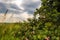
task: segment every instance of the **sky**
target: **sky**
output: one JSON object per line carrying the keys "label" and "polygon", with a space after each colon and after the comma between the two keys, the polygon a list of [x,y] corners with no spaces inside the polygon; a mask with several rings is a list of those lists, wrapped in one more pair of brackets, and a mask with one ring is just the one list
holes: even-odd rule
{"label": "sky", "polygon": [[8,12],[6,16],[5,15],[6,19],[4,19],[4,23],[5,21],[8,22],[16,22],[18,19],[18,21],[27,20],[27,18],[32,18],[33,16],[33,14],[36,8],[39,8],[41,5],[41,1],[39,0],[0,0],[0,18],[3,19],[4,14],[8,8]]}

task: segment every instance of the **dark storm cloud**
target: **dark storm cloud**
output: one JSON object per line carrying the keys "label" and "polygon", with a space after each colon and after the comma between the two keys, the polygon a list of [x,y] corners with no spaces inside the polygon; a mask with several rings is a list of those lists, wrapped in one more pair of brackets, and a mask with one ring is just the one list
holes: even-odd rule
{"label": "dark storm cloud", "polygon": [[5,13],[6,9],[7,11],[6,4],[0,2],[0,13]]}
{"label": "dark storm cloud", "polygon": [[[8,8],[10,14],[10,12],[13,13],[18,13],[20,12],[16,10],[20,10],[22,10],[18,7],[16,6],[18,5],[12,4],[8,4],[1,2],[0,3],[0,13],[5,13]],[[15,10],[11,10],[14,9],[15,9]],[[9,5],[9,9],[8,7]]]}
{"label": "dark storm cloud", "polygon": [[[25,9],[23,10],[22,10],[15,4],[10,4],[12,3],[9,4],[3,3],[6,1],[3,0],[2,1],[5,1],[3,2],[0,2],[0,13],[5,13],[8,8],[7,8],[6,4],[7,5],[12,9],[14,9],[19,10],[23,12],[27,12],[32,14],[34,11],[41,3],[40,2],[42,1],[33,2],[35,1],[29,0],[24,0],[21,6],[23,6],[21,7]],[[16,13],[20,11],[17,11],[8,9],[11,11],[8,12],[13,12]],[[12,1],[13,1],[15,0],[10,0]],[[9,0],[5,0],[8,1],[9,1]]]}
{"label": "dark storm cloud", "polygon": [[40,1],[34,2],[31,0],[27,1],[25,1],[22,5],[22,6],[24,9],[24,11],[28,11],[27,12],[32,14],[36,8],[40,5]]}
{"label": "dark storm cloud", "polygon": [[11,7],[10,8],[18,10],[21,10],[19,7],[18,8],[16,4],[7,4]]}

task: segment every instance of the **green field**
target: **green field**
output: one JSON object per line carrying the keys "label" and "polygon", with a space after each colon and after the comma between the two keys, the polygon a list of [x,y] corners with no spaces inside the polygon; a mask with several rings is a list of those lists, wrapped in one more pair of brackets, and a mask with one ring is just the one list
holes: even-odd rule
{"label": "green field", "polygon": [[[24,22],[26,23],[0,23],[0,40],[44,40],[44,38],[48,37],[46,36],[51,36],[51,40],[59,40],[60,30],[59,32],[60,29],[58,28],[57,27],[54,31],[54,27],[51,27],[52,26],[50,23],[45,23],[46,27],[41,28],[43,27],[40,28],[38,25],[36,27],[36,23],[34,26],[32,22],[32,24],[28,23]],[[52,28],[49,29],[49,26]],[[39,22],[38,21],[38,23],[39,23]],[[41,25],[41,24],[40,23],[40,25]]]}

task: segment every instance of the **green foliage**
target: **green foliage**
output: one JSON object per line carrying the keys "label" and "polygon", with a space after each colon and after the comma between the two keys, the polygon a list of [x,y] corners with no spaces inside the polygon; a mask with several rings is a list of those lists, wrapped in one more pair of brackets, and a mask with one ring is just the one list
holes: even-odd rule
{"label": "green foliage", "polygon": [[[50,38],[51,40],[59,40],[60,36],[59,34],[60,34],[60,32],[58,32],[59,31],[58,28],[60,29],[59,25],[60,26],[60,21],[57,21],[60,20],[60,16],[59,15],[60,15],[60,10],[59,10],[60,9],[59,6],[60,3],[59,3],[60,1],[59,0],[42,0],[42,4],[40,8],[36,10],[34,17],[35,16],[35,19],[36,21],[35,21],[35,25],[38,25],[36,27],[38,26],[38,29],[37,30],[42,30],[42,32],[40,31],[39,32],[41,32],[43,35],[45,35],[45,37],[47,37],[47,35],[48,35],[52,37]],[[36,19],[37,16],[36,15],[39,14],[39,16],[38,19]],[[41,34],[40,37],[41,37]],[[59,9],[58,8],[59,8]],[[43,31],[44,31],[44,32]],[[43,33],[42,32],[43,32]],[[43,38],[42,39],[43,39]]]}

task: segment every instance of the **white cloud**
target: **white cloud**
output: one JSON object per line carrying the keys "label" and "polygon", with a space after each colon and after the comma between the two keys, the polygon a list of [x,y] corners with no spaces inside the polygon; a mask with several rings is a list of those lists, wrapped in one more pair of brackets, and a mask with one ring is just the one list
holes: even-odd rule
{"label": "white cloud", "polygon": [[19,20],[27,20],[27,18],[33,18],[33,15],[31,14],[29,14],[26,12],[19,14],[14,14],[13,17],[17,17],[21,19]]}
{"label": "white cloud", "polygon": [[41,0],[31,0],[34,2],[39,2]]}
{"label": "white cloud", "polygon": [[24,0],[15,0],[10,3],[15,4],[20,8],[22,8],[21,5],[23,1]]}
{"label": "white cloud", "polygon": [[25,20],[27,20],[27,18],[32,18],[34,16],[31,14],[27,14],[29,13],[25,12],[21,14],[20,13],[20,17]]}
{"label": "white cloud", "polygon": [[[33,15],[31,14],[29,14],[26,12],[19,14],[15,14],[9,13],[11,14],[6,14],[6,16],[3,15],[5,14],[0,14],[0,22],[13,22],[11,23],[16,22],[22,21],[21,22],[24,20],[27,21],[27,18],[33,18]],[[4,18],[5,18],[5,19],[4,20]]]}

